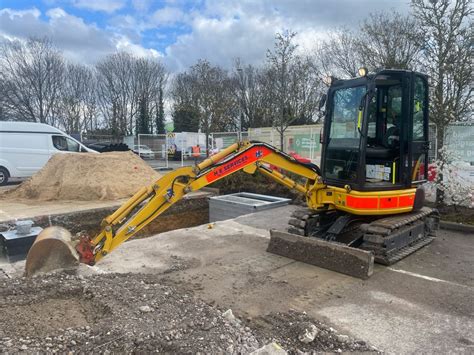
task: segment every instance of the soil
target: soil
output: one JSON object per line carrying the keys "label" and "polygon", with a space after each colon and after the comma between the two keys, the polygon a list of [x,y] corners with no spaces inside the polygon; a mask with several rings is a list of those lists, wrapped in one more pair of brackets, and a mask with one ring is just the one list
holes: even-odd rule
{"label": "soil", "polygon": [[469,208],[461,206],[439,206],[437,208],[440,214],[441,219],[447,221],[458,223],[474,225],[474,208]]}
{"label": "soil", "polygon": [[3,193],[0,197],[8,199],[45,201],[52,200],[80,200],[84,201],[103,200],[112,200],[129,197],[141,188],[150,184],[162,176],[156,172],[133,152],[113,152],[99,154],[87,153],[55,154],[42,169],[28,180],[18,186]]}
{"label": "soil", "polygon": [[[178,284],[164,284],[159,275],[129,274],[100,274],[88,276],[68,274],[63,272],[32,278],[3,279],[0,283],[0,322],[4,325],[0,329],[0,352],[49,352],[98,353],[123,352],[198,353],[248,353],[274,341],[290,353],[308,352],[374,351],[375,349],[360,341],[352,339],[302,313],[295,312],[271,314],[251,320],[242,320],[217,307],[208,304],[196,298],[191,291]],[[306,344],[298,339],[312,323],[317,328],[316,339]]]}

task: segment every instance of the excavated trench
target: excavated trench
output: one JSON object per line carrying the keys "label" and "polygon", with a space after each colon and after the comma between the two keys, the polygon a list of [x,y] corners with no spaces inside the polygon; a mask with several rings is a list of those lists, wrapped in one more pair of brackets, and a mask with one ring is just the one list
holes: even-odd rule
{"label": "excavated trench", "polygon": [[[208,222],[209,218],[208,195],[203,195],[181,200],[170,208],[140,231],[134,238],[146,237],[152,235],[176,229],[191,227],[206,223]],[[49,226],[50,224],[63,227],[70,231],[73,234],[84,231],[90,235],[96,235],[100,230],[100,224],[103,219],[115,211],[118,207],[111,207],[109,208],[95,209],[53,216],[44,216],[35,220],[35,223],[43,228]]]}
{"label": "excavated trench", "polygon": [[[182,200],[175,204],[135,235],[134,238],[145,238],[157,234],[177,229],[193,227],[199,225],[209,222],[209,205],[208,198],[214,194],[210,193],[202,193]],[[62,227],[70,231],[73,236],[78,233],[85,233],[91,236],[96,235],[100,230],[102,220],[106,217],[114,212],[119,206],[110,206],[112,207],[90,209],[65,213],[53,214],[46,214],[29,218],[33,221],[35,226],[46,228],[50,226],[57,226]],[[0,242],[0,252],[2,258],[7,257],[12,261],[20,260],[25,258],[28,250],[34,240],[34,236],[28,240],[19,239],[9,244],[10,250],[7,250],[6,243]],[[15,220],[9,221],[2,221],[2,225],[15,225]],[[14,253],[9,253],[13,248],[15,248]]]}

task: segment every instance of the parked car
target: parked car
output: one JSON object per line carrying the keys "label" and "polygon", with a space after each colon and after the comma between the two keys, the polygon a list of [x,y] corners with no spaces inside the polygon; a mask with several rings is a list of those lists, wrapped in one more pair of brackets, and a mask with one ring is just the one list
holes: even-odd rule
{"label": "parked car", "polygon": [[100,153],[110,152],[121,151],[128,151],[130,150],[128,146],[126,144],[122,143],[106,143],[98,142],[92,143],[88,142],[90,143],[84,143],[87,147],[96,151]]}
{"label": "parked car", "polygon": [[148,146],[144,145],[135,145],[133,149],[133,152],[139,155],[141,158],[146,159],[153,159],[155,158],[155,154]]}
{"label": "parked car", "polygon": [[44,166],[51,156],[58,153],[89,152],[98,153],[92,149],[88,148],[81,143],[60,130],[46,124],[26,122],[20,122],[0,121],[0,185],[6,185],[10,178],[24,178],[32,176]]}

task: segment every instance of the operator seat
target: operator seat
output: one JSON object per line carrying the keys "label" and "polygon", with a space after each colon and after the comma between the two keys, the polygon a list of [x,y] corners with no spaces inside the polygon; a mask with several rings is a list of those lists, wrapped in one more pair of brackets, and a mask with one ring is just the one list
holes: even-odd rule
{"label": "operator seat", "polygon": [[[397,154],[397,149],[399,145],[399,130],[397,126],[392,126],[387,129],[385,136],[384,134],[382,145],[375,146],[366,148],[366,157],[368,158],[382,160],[392,160]],[[392,140],[390,139],[392,136]]]}

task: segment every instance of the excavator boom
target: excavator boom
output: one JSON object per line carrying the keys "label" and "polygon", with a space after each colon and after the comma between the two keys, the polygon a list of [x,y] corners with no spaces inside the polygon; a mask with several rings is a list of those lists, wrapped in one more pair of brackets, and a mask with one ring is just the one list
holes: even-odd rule
{"label": "excavator boom", "polygon": [[[77,249],[83,263],[93,264],[130,238],[190,192],[199,190],[208,185],[240,170],[252,173],[258,170],[264,170],[267,176],[275,176],[276,180],[284,181],[285,185],[304,193],[314,188],[318,177],[316,166],[305,166],[291,157],[264,143],[239,142],[234,144],[217,154],[192,167],[181,167],[165,175],[150,186],[139,191],[113,214],[104,219],[102,223],[102,231],[94,238],[90,240],[83,239]],[[279,173],[269,166],[277,166],[305,178],[308,188]],[[92,249],[90,253],[84,246],[88,244]]]}

